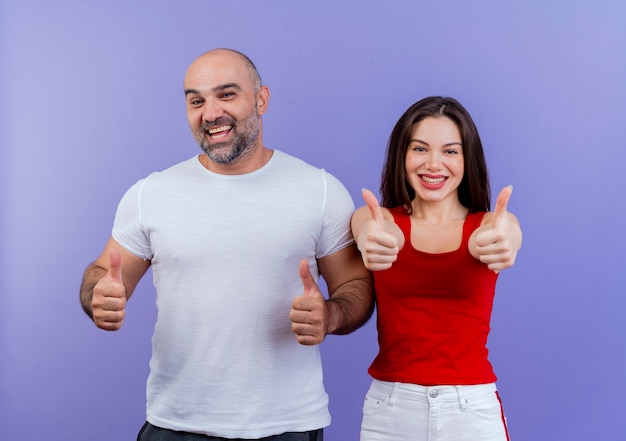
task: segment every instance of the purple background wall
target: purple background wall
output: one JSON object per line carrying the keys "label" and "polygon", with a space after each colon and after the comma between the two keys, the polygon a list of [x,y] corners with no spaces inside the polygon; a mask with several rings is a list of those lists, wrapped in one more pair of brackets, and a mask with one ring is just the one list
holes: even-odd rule
{"label": "purple background wall", "polygon": [[[234,47],[250,55],[273,93],[265,123],[266,145],[293,153],[329,170],[344,182],[360,206],[360,187],[377,189],[386,140],[394,122],[409,104],[429,94],[456,96],[475,117],[487,152],[494,192],[511,182],[516,187],[509,207],[523,221],[525,241],[516,266],[500,278],[489,345],[514,440],[618,440],[626,433],[625,260],[626,4],[623,0],[502,2],[496,1],[228,1],[69,1],[2,0],[0,7],[0,207],[0,435],[2,439],[69,441],[132,440],[144,418],[144,390],[155,309],[151,277],[144,278],[130,304],[126,323],[119,333],[98,331],[80,311],[77,293],[82,270],[104,247],[117,203],[125,189],[139,178],[199,152],[187,129],[181,80],[191,59],[211,47]],[[374,322],[349,337],[329,337],[323,345],[326,378],[334,420],[327,432],[328,441],[358,440],[362,400],[370,381],[366,369],[376,351]]]}

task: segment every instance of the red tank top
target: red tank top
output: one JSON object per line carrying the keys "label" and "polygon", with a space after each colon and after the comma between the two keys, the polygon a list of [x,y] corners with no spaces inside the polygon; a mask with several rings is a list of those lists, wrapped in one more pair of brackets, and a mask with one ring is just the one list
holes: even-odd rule
{"label": "red tank top", "polygon": [[397,261],[387,270],[374,272],[377,303],[377,317],[379,352],[369,369],[370,376],[381,381],[401,382],[425,385],[469,385],[495,382],[496,378],[488,358],[487,341],[497,275],[469,253],[468,240],[473,231],[478,227],[485,213],[469,213],[464,222],[461,246],[455,251],[438,254],[432,254],[416,250],[411,244],[411,220],[402,207],[390,210],[405,237],[405,245],[398,255]]}

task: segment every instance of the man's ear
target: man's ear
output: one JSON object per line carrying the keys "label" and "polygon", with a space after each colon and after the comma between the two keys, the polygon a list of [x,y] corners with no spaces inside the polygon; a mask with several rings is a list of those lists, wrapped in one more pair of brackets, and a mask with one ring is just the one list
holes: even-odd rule
{"label": "man's ear", "polygon": [[257,94],[257,111],[260,116],[267,112],[268,107],[269,103],[270,91],[267,85],[262,85]]}

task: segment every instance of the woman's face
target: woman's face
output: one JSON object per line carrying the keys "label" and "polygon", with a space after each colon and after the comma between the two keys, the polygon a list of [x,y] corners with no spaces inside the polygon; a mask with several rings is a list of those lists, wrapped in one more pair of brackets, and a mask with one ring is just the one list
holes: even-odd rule
{"label": "woman's face", "polygon": [[459,129],[453,121],[446,117],[427,117],[413,126],[410,140],[406,155],[405,166],[408,181],[416,193],[416,198],[428,202],[437,202],[453,197],[458,200],[458,189],[464,174],[464,162],[462,140]]}

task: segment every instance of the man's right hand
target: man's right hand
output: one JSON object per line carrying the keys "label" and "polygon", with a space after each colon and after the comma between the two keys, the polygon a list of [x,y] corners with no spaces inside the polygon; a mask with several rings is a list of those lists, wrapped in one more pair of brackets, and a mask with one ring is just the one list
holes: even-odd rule
{"label": "man's right hand", "polygon": [[115,331],[121,328],[125,315],[125,309],[127,300],[125,287],[122,280],[121,253],[116,249],[111,249],[110,254],[110,264],[109,269],[105,276],[101,278],[93,288],[92,304],[93,320],[97,327],[110,331]]}

